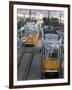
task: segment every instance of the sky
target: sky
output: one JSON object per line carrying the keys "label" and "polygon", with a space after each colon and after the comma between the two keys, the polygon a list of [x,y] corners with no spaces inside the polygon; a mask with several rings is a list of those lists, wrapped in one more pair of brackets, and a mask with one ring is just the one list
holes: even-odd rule
{"label": "sky", "polygon": [[64,11],[54,10],[41,10],[37,9],[39,10],[35,9],[36,10],[32,9],[20,9],[21,8],[17,9],[17,15],[21,17],[24,17],[24,15],[27,17],[29,17],[29,10],[31,11],[31,15],[34,16],[38,16],[39,17],[40,15],[40,18],[46,17],[50,16],[48,17],[54,17],[60,19],[60,15],[61,17],[62,22],[64,22]]}

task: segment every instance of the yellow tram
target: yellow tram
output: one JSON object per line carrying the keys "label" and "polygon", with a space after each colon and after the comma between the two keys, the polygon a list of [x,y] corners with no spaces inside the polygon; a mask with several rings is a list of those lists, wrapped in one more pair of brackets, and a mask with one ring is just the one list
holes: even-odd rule
{"label": "yellow tram", "polygon": [[44,44],[42,48],[42,58],[41,63],[42,75],[49,74],[51,73],[51,75],[54,74],[58,75],[61,71],[62,67],[61,56],[61,40],[58,35],[57,32],[53,31],[49,31],[45,32],[45,34],[43,35],[44,39]]}
{"label": "yellow tram", "polygon": [[22,41],[24,44],[25,45],[36,45],[38,41],[39,37],[39,30],[40,26],[39,23],[35,22],[31,22],[31,20],[29,23],[28,21],[24,27],[24,36],[22,37]]}

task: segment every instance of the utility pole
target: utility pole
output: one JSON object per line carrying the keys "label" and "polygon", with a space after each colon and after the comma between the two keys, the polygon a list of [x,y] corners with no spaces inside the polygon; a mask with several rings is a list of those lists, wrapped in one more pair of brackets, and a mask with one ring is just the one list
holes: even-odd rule
{"label": "utility pole", "polygon": [[29,19],[31,19],[31,10],[29,8]]}
{"label": "utility pole", "polygon": [[50,11],[48,9],[48,19],[50,16]]}
{"label": "utility pole", "polygon": [[48,9],[48,24],[49,26],[49,21],[50,15],[50,11]]}
{"label": "utility pole", "polygon": [[61,10],[60,12],[60,24],[61,22]]}
{"label": "utility pole", "polygon": [[24,23],[25,21],[25,12],[23,12],[24,18]]}

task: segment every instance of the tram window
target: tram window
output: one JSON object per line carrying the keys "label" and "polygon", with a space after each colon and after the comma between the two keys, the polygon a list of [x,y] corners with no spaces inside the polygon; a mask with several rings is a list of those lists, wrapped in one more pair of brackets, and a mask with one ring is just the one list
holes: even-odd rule
{"label": "tram window", "polygon": [[53,50],[52,54],[52,58],[57,58],[58,56],[58,50]]}
{"label": "tram window", "polygon": [[58,58],[58,49],[49,49],[51,50],[45,49],[45,57],[50,58]]}
{"label": "tram window", "polygon": [[26,32],[25,30],[25,35],[28,35],[26,36],[31,35],[35,35],[35,31],[31,30],[27,30]]}
{"label": "tram window", "polygon": [[44,39],[49,40],[58,40],[58,35],[54,34],[45,34],[44,37]]}

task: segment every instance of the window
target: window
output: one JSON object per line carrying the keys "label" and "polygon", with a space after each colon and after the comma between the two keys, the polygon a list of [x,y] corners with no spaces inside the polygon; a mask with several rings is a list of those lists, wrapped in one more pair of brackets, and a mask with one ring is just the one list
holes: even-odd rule
{"label": "window", "polygon": [[51,48],[53,47],[46,48],[45,46],[45,58],[58,58],[58,48]]}

